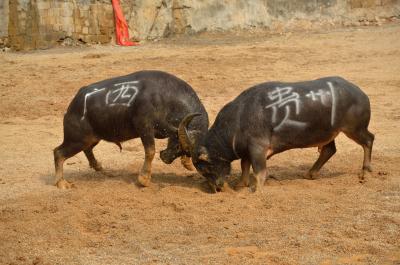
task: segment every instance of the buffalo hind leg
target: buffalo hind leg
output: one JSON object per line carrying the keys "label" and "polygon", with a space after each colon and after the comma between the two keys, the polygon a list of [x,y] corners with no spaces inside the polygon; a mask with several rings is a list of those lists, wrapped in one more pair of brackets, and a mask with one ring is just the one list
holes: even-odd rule
{"label": "buffalo hind leg", "polygon": [[362,184],[365,180],[365,174],[368,172],[372,172],[371,164],[371,160],[372,150],[374,139],[374,134],[370,133],[367,128],[363,128],[363,129],[352,131],[354,132],[345,132],[346,135],[357,143],[361,145],[363,147],[364,153],[363,166],[361,172],[359,176],[359,180]]}
{"label": "buffalo hind leg", "polygon": [[63,189],[68,189],[74,186],[70,183],[66,181],[63,177],[63,165],[66,159],[70,158],[84,149],[84,144],[79,142],[75,142],[66,144],[64,141],[61,145],[54,149],[53,154],[54,152],[55,172],[55,179],[54,183],[58,188]]}
{"label": "buffalo hind leg", "polygon": [[147,133],[146,135],[141,137],[145,152],[145,159],[142,168],[138,177],[138,182],[143,186],[147,187],[151,185],[151,176],[152,162],[155,155],[155,145],[154,134]]}
{"label": "buffalo hind leg", "polygon": [[322,147],[320,153],[319,157],[310,170],[308,171],[307,176],[309,179],[313,179],[322,167],[336,152],[336,148],[334,140],[332,140],[332,141]]}
{"label": "buffalo hind leg", "polygon": [[241,162],[241,168],[242,172],[240,181],[239,182],[236,186],[237,188],[248,187],[249,185],[250,166],[251,165],[250,161],[246,159],[242,159]]}
{"label": "buffalo hind leg", "polygon": [[100,142],[96,142],[93,144],[88,148],[84,150],[84,152],[88,160],[90,167],[97,171],[101,171],[102,169],[101,163],[98,162],[93,153],[93,148]]}
{"label": "buffalo hind leg", "polygon": [[265,181],[267,173],[266,166],[266,156],[264,148],[260,145],[254,145],[250,146],[250,151],[251,163],[255,177],[256,182],[255,189],[254,191],[261,192],[263,188]]}

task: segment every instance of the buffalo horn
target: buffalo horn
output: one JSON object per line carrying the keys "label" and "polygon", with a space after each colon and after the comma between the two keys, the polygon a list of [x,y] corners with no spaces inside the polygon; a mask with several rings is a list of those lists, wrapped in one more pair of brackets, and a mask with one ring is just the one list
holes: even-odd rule
{"label": "buffalo horn", "polygon": [[178,129],[178,135],[179,141],[182,147],[182,148],[185,152],[189,152],[191,153],[193,147],[192,146],[193,144],[190,139],[187,131],[187,127],[188,125],[194,117],[202,115],[199,113],[190,113],[192,114],[188,114],[180,123]]}

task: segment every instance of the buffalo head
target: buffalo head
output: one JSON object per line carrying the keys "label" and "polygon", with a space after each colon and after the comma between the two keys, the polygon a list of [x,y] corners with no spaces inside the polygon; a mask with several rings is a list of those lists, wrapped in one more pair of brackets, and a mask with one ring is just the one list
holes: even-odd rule
{"label": "buffalo head", "polygon": [[196,131],[189,131],[188,133],[187,127],[193,118],[200,115],[202,115],[198,113],[194,113],[186,116],[182,121],[179,126],[178,131],[179,140],[180,144],[185,151],[190,153],[194,166],[201,175],[207,179],[209,185],[213,192],[225,190],[226,184],[225,180],[229,176],[231,169],[231,162],[223,159],[214,154],[203,145],[199,141],[200,137],[196,137],[198,136]]}

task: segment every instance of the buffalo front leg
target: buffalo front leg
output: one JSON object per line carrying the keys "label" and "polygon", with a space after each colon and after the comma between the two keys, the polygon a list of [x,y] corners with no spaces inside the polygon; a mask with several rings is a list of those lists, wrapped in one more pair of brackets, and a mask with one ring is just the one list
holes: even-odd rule
{"label": "buffalo front leg", "polygon": [[334,140],[332,140],[332,141],[322,147],[320,153],[319,157],[310,170],[308,171],[307,176],[309,179],[313,179],[322,167],[336,152],[336,148]]}
{"label": "buffalo front leg", "polygon": [[154,158],[155,154],[155,145],[153,133],[152,135],[148,135],[141,137],[145,152],[145,159],[142,168],[138,177],[138,182],[143,186],[147,187],[151,185],[151,174],[152,162]]}
{"label": "buffalo front leg", "polygon": [[246,159],[242,159],[241,162],[241,168],[242,172],[240,181],[239,182],[236,186],[237,188],[248,187],[249,185],[250,166],[251,165],[250,161]]}

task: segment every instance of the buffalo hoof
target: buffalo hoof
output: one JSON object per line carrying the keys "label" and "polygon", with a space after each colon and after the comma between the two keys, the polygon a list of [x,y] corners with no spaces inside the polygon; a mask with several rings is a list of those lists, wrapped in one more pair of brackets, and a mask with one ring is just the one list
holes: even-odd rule
{"label": "buffalo hoof", "polygon": [[358,175],[359,183],[364,184],[366,181],[365,177],[365,173],[363,172]]}
{"label": "buffalo hoof", "polygon": [[244,181],[242,181],[238,182],[235,186],[235,189],[240,190],[244,188],[245,188],[249,187],[249,183],[248,183]]}
{"label": "buffalo hoof", "polygon": [[230,186],[227,182],[225,182],[221,190],[223,192],[229,193],[233,193],[235,192]]}
{"label": "buffalo hoof", "polygon": [[365,169],[358,175],[359,183],[361,183],[362,184],[366,182],[366,176],[367,176],[371,175],[371,171],[370,171],[366,169]]}
{"label": "buffalo hoof", "polygon": [[56,186],[60,189],[70,189],[75,187],[75,185],[74,184],[69,182],[64,179],[60,179],[60,181],[59,179],[55,185]]}
{"label": "buffalo hoof", "polygon": [[91,166],[95,171],[102,171],[103,169],[102,165],[99,163],[96,164]]}
{"label": "buffalo hoof", "polygon": [[251,190],[254,194],[264,194],[265,192],[263,187],[255,185],[255,186],[252,187]]}
{"label": "buffalo hoof", "polygon": [[371,166],[364,166],[363,169],[364,172],[372,172],[373,171]]}
{"label": "buffalo hoof", "polygon": [[210,192],[213,193],[217,193],[217,190],[216,185],[212,184],[214,183],[208,182],[207,182],[209,189],[210,187]]}
{"label": "buffalo hoof", "polygon": [[317,172],[312,172],[310,171],[306,173],[305,178],[310,180],[314,180],[318,174]]}
{"label": "buffalo hoof", "polygon": [[138,182],[144,187],[149,187],[151,184],[151,177],[144,175],[139,175],[138,178]]}

